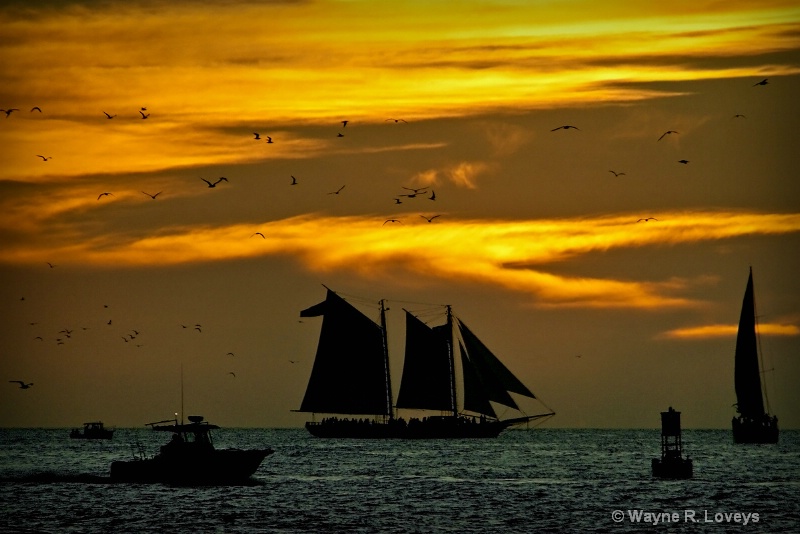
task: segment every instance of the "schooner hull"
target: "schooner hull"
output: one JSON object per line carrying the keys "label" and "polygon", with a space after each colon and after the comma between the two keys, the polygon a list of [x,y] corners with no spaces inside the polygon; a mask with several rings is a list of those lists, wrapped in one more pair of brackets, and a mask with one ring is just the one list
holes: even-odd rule
{"label": "schooner hull", "polygon": [[778,442],[779,436],[779,431],[776,420],[767,416],[761,421],[749,420],[742,418],[734,418],[732,421],[732,426],[734,443],[741,444],[774,444]]}
{"label": "schooner hull", "polygon": [[366,420],[328,420],[320,423],[314,422],[306,422],[306,428],[313,436],[323,438],[386,439],[465,439],[496,438],[504,430],[515,423],[504,421],[474,421],[469,418],[450,416],[424,418],[423,420],[413,419],[407,423],[397,420],[391,420],[387,422],[378,422]]}

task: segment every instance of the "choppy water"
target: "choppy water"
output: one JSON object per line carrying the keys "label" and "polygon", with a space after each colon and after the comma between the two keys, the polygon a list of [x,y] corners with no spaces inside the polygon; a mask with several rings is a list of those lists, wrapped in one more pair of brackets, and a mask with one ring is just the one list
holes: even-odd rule
{"label": "choppy water", "polygon": [[[660,454],[658,430],[580,430],[546,429],[506,431],[499,439],[448,441],[399,441],[323,440],[309,436],[303,429],[222,429],[215,434],[217,447],[274,448],[248,485],[195,488],[113,483],[107,478],[110,461],[132,457],[131,444],[139,440],[152,455],[165,436],[145,429],[119,429],[111,442],[70,440],[67,429],[0,429],[0,532],[95,533],[196,532],[223,533],[283,532],[400,533],[632,532],[663,531],[678,532],[800,532],[800,431],[783,431],[779,445],[733,445],[729,431],[684,431],[684,449],[694,460],[695,478],[684,481],[665,481],[651,478],[649,461]],[[656,516],[640,515],[640,511],[658,514],[659,526],[653,526]],[[622,512],[622,522],[614,522],[615,509]]]}

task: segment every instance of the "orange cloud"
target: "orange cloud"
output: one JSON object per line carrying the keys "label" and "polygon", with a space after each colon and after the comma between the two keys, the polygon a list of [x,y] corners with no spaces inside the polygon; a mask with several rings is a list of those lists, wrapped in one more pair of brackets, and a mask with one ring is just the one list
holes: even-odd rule
{"label": "orange cloud", "polygon": [[[727,325],[717,324],[693,327],[689,327],[672,330],[663,333],[658,336],[659,338],[674,339],[698,339],[728,337],[735,337],[738,330],[738,325]],[[758,325],[758,331],[760,335],[783,336],[793,336],[800,335],[800,329],[797,325],[769,323],[762,323]]]}

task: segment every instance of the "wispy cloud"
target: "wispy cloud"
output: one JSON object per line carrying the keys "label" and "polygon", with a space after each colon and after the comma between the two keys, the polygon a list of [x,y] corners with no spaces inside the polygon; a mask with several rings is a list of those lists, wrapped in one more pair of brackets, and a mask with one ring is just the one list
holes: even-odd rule
{"label": "wispy cloud", "polygon": [[[736,336],[738,329],[737,325],[716,324],[712,325],[708,325],[675,329],[663,333],[658,336],[659,338],[693,340],[711,338],[727,338]],[[771,323],[760,323],[758,326],[758,334],[770,336],[795,336],[800,335],[800,327],[793,324]]]}
{"label": "wispy cloud", "polygon": [[[691,212],[665,214],[658,224],[636,224],[635,216],[621,215],[574,219],[524,220],[459,220],[443,217],[434,224],[427,223],[415,213],[402,217],[403,224],[384,225],[381,216],[326,217],[322,216],[302,216],[259,224],[170,228],[151,236],[109,236],[69,240],[69,245],[51,243],[45,248],[19,243],[0,252],[0,262],[15,263],[54,261],[61,264],[122,265],[139,266],[220,261],[262,256],[293,257],[310,271],[328,272],[341,271],[371,279],[397,275],[397,279],[437,279],[484,284],[530,295],[540,306],[644,308],[687,307],[699,304],[683,294],[690,284],[679,280],[645,281],[562,275],[548,272],[547,265],[567,259],[614,249],[688,244],[761,234],[786,234],[800,231],[800,214]],[[250,237],[257,226],[267,239]]]}

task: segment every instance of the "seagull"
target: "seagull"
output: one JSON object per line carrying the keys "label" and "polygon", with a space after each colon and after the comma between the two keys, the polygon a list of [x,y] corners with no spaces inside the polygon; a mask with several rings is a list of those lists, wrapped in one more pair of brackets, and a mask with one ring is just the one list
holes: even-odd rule
{"label": "seagull", "polygon": [[97,200],[104,196],[114,196],[112,193],[108,192],[102,192],[97,198]]}
{"label": "seagull", "polygon": [[108,112],[103,111],[103,112],[106,116],[107,119],[112,119],[117,116],[116,114],[112,115],[107,113]]}
{"label": "seagull", "polygon": [[395,204],[400,204],[403,202],[398,198],[393,199],[395,200]]}
{"label": "seagull", "polygon": [[441,216],[441,215],[439,214],[429,217],[422,215],[419,216],[427,220],[428,223],[431,223],[433,219],[434,219]]}
{"label": "seagull", "polygon": [[156,199],[156,197],[162,193],[161,191],[155,194],[150,194],[146,192],[142,191],[142,193],[150,197],[154,200]]}
{"label": "seagull", "polygon": [[[142,117],[142,119],[147,119],[150,115],[149,113],[145,114],[143,111],[139,111]],[[147,108],[143,108],[141,109],[145,109]]]}
{"label": "seagull", "polygon": [[761,81],[753,85],[753,87],[760,85],[762,85],[763,86],[768,84],[768,79],[766,78]]}
{"label": "seagull", "polygon": [[269,136],[267,136],[266,141],[268,143],[273,143],[273,141],[271,137]]}
{"label": "seagull", "polygon": [[428,189],[426,187],[420,188],[414,189],[416,188],[410,188],[403,186],[401,186],[402,188],[407,190],[412,191],[412,193],[399,195],[400,196],[405,196],[409,198],[414,198],[418,195],[427,193],[426,189]]}
{"label": "seagull", "polygon": [[56,266],[50,262],[46,262],[47,264],[50,268],[54,268]]}
{"label": "seagull", "polygon": [[225,355],[228,356],[235,356],[233,352],[229,352]]}
{"label": "seagull", "polygon": [[612,170],[609,170],[609,172],[613,173],[615,177],[623,175],[625,175],[625,172],[619,172],[619,173]]}
{"label": "seagull", "polygon": [[688,160],[682,159],[683,160],[679,160],[678,162],[684,164],[688,164],[689,162]]}
{"label": "seagull", "polygon": [[17,383],[20,385],[20,389],[28,389],[34,384],[32,383],[26,383],[22,381],[18,380],[9,380],[9,383]]}
{"label": "seagull", "polygon": [[669,134],[678,133],[680,133],[676,131],[671,130],[667,131],[660,136],[658,140],[659,141],[664,137]]}
{"label": "seagull", "polygon": [[429,200],[433,200],[434,201],[436,200],[436,196],[434,191],[432,189],[431,194],[431,196],[427,198],[429,198]]}
{"label": "seagull", "polygon": [[292,181],[290,185],[297,185],[297,179],[292,175],[291,174]]}
{"label": "seagull", "polygon": [[345,136],[341,133],[337,133],[337,137],[343,137]]}
{"label": "seagull", "polygon": [[332,192],[326,193],[329,194],[335,194],[337,195],[344,189],[345,185],[343,185],[337,190]]}
{"label": "seagull", "polygon": [[393,223],[401,223],[402,225],[402,221],[401,221],[397,219],[388,219],[382,224],[384,225],[390,222]]}
{"label": "seagull", "polygon": [[0,112],[4,112],[6,114],[6,118],[8,118],[12,112],[16,111],[20,111],[19,110],[18,108],[11,108],[11,109],[4,110],[6,109],[1,109]]}
{"label": "seagull", "polygon": [[234,372],[229,372],[228,374],[233,376],[235,378],[236,376]]}
{"label": "seagull", "polygon": [[407,121],[403,119],[399,119],[390,118],[385,120],[386,121],[392,121],[395,123],[404,122],[402,123],[407,123]]}
{"label": "seagull", "polygon": [[257,235],[262,237],[262,239],[265,239],[265,237],[263,233],[259,232],[255,232],[255,233],[251,235],[251,238]]}
{"label": "seagull", "polygon": [[639,222],[646,222],[651,220],[658,221],[658,219],[654,217],[647,217],[645,218],[641,218],[636,221]]}
{"label": "seagull", "polygon": [[569,125],[565,125],[563,126],[562,126],[552,129],[551,132],[554,131],[561,129],[573,129],[580,130],[580,129],[574,126]]}
{"label": "seagull", "polygon": [[141,111],[147,111],[147,107],[141,107],[141,109],[140,107]]}
{"label": "seagull", "polygon": [[745,115],[741,114],[736,114],[732,117],[735,118],[746,118]]}
{"label": "seagull", "polygon": [[343,126],[343,128],[346,127],[349,121],[348,120],[345,120],[341,121],[341,123]]}
{"label": "seagull", "polygon": [[220,177],[217,181],[213,183],[201,177],[201,181],[202,180],[207,183],[209,188],[213,188],[217,186],[216,185],[222,181],[228,182],[228,179],[225,177]]}
{"label": "seagull", "polygon": [[31,108],[30,112],[37,111],[42,112],[41,108],[37,106],[33,106],[35,107]]}
{"label": "seagull", "polygon": [[255,132],[253,132],[254,136],[255,136],[254,139],[256,140],[260,140],[261,138],[259,133]]}
{"label": "seagull", "polygon": [[39,157],[43,159],[43,161],[47,161],[52,158],[52,156],[46,157],[42,155],[37,155],[37,157]]}

